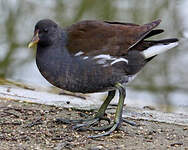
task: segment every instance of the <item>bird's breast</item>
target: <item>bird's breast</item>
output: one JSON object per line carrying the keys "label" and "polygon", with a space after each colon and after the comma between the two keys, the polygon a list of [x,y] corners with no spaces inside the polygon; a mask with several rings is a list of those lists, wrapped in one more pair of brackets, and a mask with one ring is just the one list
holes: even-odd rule
{"label": "bird's breast", "polygon": [[112,76],[112,71],[109,67],[109,69],[104,69],[104,68],[86,61],[81,61],[77,59],[74,59],[70,57],[62,58],[55,57],[53,58],[48,56],[44,57],[39,57],[38,55],[36,62],[39,70],[45,79],[51,83],[53,85],[62,89],[67,90],[73,92],[89,93],[96,92],[104,91],[112,87],[116,79],[117,78]]}
{"label": "bird's breast", "polygon": [[[37,57],[36,62],[39,69],[44,78],[48,81],[53,85],[62,89],[67,90],[73,92],[89,93],[105,91],[110,89],[114,87],[115,83],[120,82],[125,82],[128,80],[123,76],[125,76],[124,72],[119,70],[123,70],[122,68],[116,67],[116,69],[115,69],[111,66],[113,66],[120,61],[115,60],[114,59],[112,64],[108,66],[106,66],[100,63],[96,63],[99,59],[88,59],[90,58],[85,59],[81,57],[76,57],[67,53],[62,53],[64,52],[56,50],[56,52],[47,49],[42,53],[41,51],[37,53]],[[124,60],[120,60],[125,63]]]}

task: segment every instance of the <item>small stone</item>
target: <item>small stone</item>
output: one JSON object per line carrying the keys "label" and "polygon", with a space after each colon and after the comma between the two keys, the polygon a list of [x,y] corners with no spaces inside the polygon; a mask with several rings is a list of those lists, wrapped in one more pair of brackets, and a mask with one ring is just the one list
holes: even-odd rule
{"label": "small stone", "polygon": [[144,106],[143,109],[151,110],[155,110],[156,109],[152,106]]}
{"label": "small stone", "polygon": [[104,148],[104,147],[100,145],[89,149],[90,150],[100,150]]}
{"label": "small stone", "polygon": [[70,104],[70,101],[66,101],[67,104]]}
{"label": "small stone", "polygon": [[148,139],[151,139],[152,141],[153,138],[151,134],[150,136],[149,134]]}
{"label": "small stone", "polygon": [[173,143],[169,146],[175,146],[175,147],[183,145],[183,142],[175,142],[177,143]]}
{"label": "small stone", "polygon": [[34,113],[32,111],[28,111],[28,114],[31,115]]}

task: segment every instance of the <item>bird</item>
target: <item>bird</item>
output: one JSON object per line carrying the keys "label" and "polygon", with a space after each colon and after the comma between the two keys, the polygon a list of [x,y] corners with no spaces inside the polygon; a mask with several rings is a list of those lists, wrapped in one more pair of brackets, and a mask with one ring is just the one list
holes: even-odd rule
{"label": "bird", "polygon": [[[108,135],[119,128],[123,120],[122,116],[124,101],[126,97],[126,85],[133,80],[146,64],[159,54],[178,46],[178,38],[173,38],[158,40],[150,40],[149,38],[165,31],[162,29],[155,29],[160,23],[162,19],[157,19],[149,23],[141,25],[130,23],[108,21],[90,20],[83,20],[63,28],[50,19],[42,19],[37,22],[34,29],[34,34],[32,39],[27,46],[30,48],[37,44],[36,61],[37,67],[44,78],[53,85],[61,89],[76,93],[85,93],[108,92],[108,95],[96,114],[92,117],[86,119],[74,120],[70,120],[70,123],[75,123],[75,129],[84,128],[88,128],[92,130],[104,131],[106,132],[88,137],[96,138]],[[114,97],[116,91],[119,91],[119,99],[113,123],[111,123],[111,120],[105,116],[105,112],[109,104]],[[100,120],[106,120],[110,124],[99,127],[93,126],[100,122]]]}

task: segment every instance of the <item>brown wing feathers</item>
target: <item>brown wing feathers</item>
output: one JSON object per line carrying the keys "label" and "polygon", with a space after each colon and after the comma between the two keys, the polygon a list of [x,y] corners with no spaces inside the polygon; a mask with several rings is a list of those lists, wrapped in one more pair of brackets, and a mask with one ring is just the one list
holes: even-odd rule
{"label": "brown wing feathers", "polygon": [[114,56],[119,56],[127,54],[128,50],[136,46],[139,42],[145,38],[147,38],[156,34],[163,32],[164,31],[159,29],[157,30],[151,30],[154,28],[162,21],[160,19],[147,24],[140,26],[135,24],[125,23],[112,22],[92,21],[83,21],[73,25],[66,29],[67,32],[69,36],[67,47],[70,52],[74,54],[80,51],[84,52],[84,54],[89,55],[108,54]]}

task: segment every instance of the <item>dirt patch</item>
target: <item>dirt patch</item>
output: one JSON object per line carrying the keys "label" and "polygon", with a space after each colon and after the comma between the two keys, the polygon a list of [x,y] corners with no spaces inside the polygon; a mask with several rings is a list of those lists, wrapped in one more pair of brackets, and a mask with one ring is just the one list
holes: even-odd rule
{"label": "dirt patch", "polygon": [[[43,149],[48,150],[54,149],[58,150],[65,149],[76,149],[74,150],[83,149],[95,150],[106,149],[147,149],[183,149],[188,150],[188,126],[182,126],[170,124],[154,122],[142,120],[130,120],[135,122],[140,125],[138,127],[130,126],[123,122],[121,129],[115,132],[109,136],[95,139],[88,139],[87,136],[99,133],[100,132],[88,131],[80,132],[73,130],[71,125],[59,124],[54,122],[55,118],[59,118],[59,117],[75,119],[77,118],[81,118],[83,112],[69,109],[65,109],[60,107],[50,106],[20,102],[1,100],[0,103],[0,149],[3,150],[11,149],[15,150],[30,149]],[[85,112],[83,113],[92,114],[91,112]],[[112,117],[110,113],[108,117]]]}

